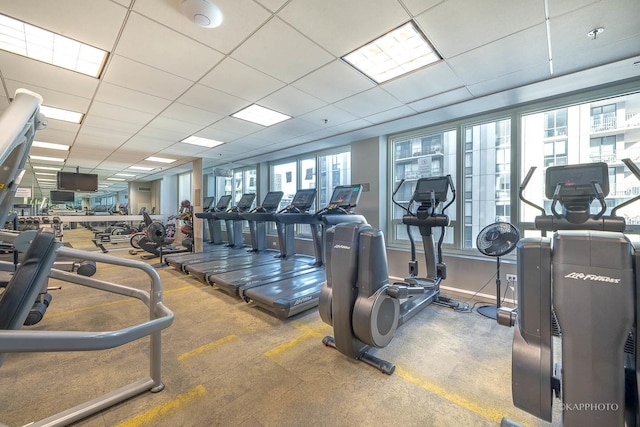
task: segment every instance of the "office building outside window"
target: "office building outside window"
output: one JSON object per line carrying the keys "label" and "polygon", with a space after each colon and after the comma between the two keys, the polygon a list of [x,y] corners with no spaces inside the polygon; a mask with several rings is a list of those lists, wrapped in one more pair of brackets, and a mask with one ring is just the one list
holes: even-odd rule
{"label": "office building outside window", "polygon": [[[393,159],[392,164],[393,189],[397,188],[403,179],[404,181],[395,196],[396,201],[404,206],[408,205],[415,189],[416,183],[419,178],[444,176],[450,174],[455,185],[456,179],[456,141],[457,133],[454,129],[441,132],[392,137],[391,142]],[[402,217],[407,212],[394,204],[391,213],[391,240],[398,242],[408,242],[407,227],[402,222]],[[453,227],[448,227],[444,243],[452,244],[454,240]],[[456,211],[454,203],[446,213],[455,221]],[[411,230],[415,239],[419,241],[419,236],[416,231]],[[439,238],[439,231],[434,229],[434,239]]]}
{"label": "office building outside window", "polygon": [[[522,157],[521,180],[525,176],[531,166],[538,167],[525,191],[525,198],[548,209],[551,202],[544,199],[544,180],[546,168],[550,166],[596,162],[608,163],[610,192],[606,200],[609,214],[612,207],[640,194],[640,183],[627,169],[621,160],[627,158],[640,165],[640,94],[637,93],[560,108],[553,111],[535,112],[522,116],[521,123],[522,133],[521,137]],[[640,232],[640,204],[636,203],[620,210],[618,214],[624,216],[627,222],[627,231]],[[520,221],[531,224],[539,211],[521,203]],[[566,117],[566,121],[556,120],[556,124],[560,123],[561,131],[550,127],[550,117]]]}
{"label": "office building outside window", "polygon": [[463,130],[465,151],[464,207],[465,222],[463,232],[463,248],[475,248],[476,236],[485,226],[494,222],[510,222],[510,201],[511,157],[511,119],[501,119],[482,123],[464,126]]}

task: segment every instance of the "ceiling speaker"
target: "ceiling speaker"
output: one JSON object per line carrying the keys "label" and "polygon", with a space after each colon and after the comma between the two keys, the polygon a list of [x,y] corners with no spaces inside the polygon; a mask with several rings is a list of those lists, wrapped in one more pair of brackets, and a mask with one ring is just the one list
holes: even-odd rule
{"label": "ceiling speaker", "polygon": [[182,0],[181,7],[181,11],[189,20],[202,27],[207,28],[213,28],[217,27],[222,23],[223,15],[220,9],[214,4],[206,0]]}

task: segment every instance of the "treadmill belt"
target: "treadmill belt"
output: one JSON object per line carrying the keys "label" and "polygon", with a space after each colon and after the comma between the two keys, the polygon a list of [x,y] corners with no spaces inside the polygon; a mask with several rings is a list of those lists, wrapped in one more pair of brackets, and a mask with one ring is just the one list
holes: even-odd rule
{"label": "treadmill belt", "polygon": [[271,283],[267,285],[255,287],[242,292],[242,296],[252,301],[260,307],[271,312],[277,317],[281,319],[285,319],[291,316],[314,307],[318,305],[318,300],[323,284],[326,280],[326,272],[324,268],[320,268],[311,272],[280,281]]}
{"label": "treadmill belt", "polygon": [[212,261],[186,265],[185,270],[193,276],[206,283],[208,276],[246,268],[252,265],[258,265],[273,262],[278,262],[275,251],[262,254],[245,253],[233,256],[230,256],[224,259],[219,259]]}
{"label": "treadmill belt", "polygon": [[298,274],[304,274],[308,270],[316,268],[313,264],[313,258],[305,257],[297,257],[287,260],[276,260],[272,263],[267,263],[260,265],[253,265],[249,268],[209,275],[207,279],[208,283],[217,285],[220,289],[229,294],[235,296],[239,296],[240,289],[248,289],[252,287],[265,285],[269,283],[286,279]]}

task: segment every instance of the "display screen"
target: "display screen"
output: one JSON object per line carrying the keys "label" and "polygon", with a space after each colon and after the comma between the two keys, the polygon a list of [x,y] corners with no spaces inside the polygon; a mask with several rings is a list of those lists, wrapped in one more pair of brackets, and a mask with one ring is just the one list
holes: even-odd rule
{"label": "display screen", "polygon": [[98,192],[98,175],[94,174],[63,172],[57,172],[57,186],[58,190],[63,190],[83,192]]}
{"label": "display screen", "polygon": [[215,199],[214,197],[205,197],[203,201],[203,209],[207,209],[210,208],[213,203]]}
{"label": "display screen", "polygon": [[265,197],[262,204],[262,208],[266,210],[271,211],[276,210],[282,198],[284,193],[281,191],[275,191],[267,193]]}
{"label": "display screen", "polygon": [[295,207],[300,210],[308,210],[312,205],[316,195],[316,189],[305,189],[303,190],[298,190],[295,195],[291,203]]}
{"label": "display screen", "polygon": [[250,209],[252,204],[255,199],[255,194],[251,193],[252,194],[243,194],[240,200],[237,205],[237,208],[241,210],[246,210]]}
{"label": "display screen", "polygon": [[546,175],[545,195],[547,199],[552,199],[558,185],[563,183],[559,195],[560,199],[593,199],[596,195],[593,188],[592,183],[595,182],[599,184],[606,198],[609,192],[608,167],[606,163],[598,163],[575,165],[556,166],[547,168]]}
{"label": "display screen", "polygon": [[334,190],[331,198],[329,204],[334,205],[344,208],[351,208],[356,206],[359,200],[360,194],[361,196],[362,185],[358,184],[359,185],[353,185],[337,186]]}
{"label": "display screen", "polygon": [[230,203],[231,199],[231,195],[225,195],[221,196],[217,203],[215,207],[216,210],[226,210],[228,207]]}
{"label": "display screen", "polygon": [[53,203],[61,203],[74,202],[75,200],[75,196],[74,192],[70,191],[50,191],[50,196],[52,204]]}
{"label": "display screen", "polygon": [[422,178],[418,180],[415,191],[412,199],[417,202],[426,202],[431,200],[431,194],[433,191],[436,203],[438,203],[446,201],[449,187],[449,179],[447,175],[443,177]]}

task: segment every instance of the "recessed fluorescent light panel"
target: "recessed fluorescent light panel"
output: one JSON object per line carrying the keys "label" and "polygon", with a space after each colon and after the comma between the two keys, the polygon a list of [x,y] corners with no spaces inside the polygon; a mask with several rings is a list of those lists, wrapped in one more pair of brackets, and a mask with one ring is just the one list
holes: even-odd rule
{"label": "recessed fluorescent light panel", "polygon": [[121,173],[117,173],[114,175],[118,176],[129,177],[134,177],[137,176],[133,174]]}
{"label": "recessed fluorescent light panel", "polygon": [[252,105],[231,115],[233,117],[259,124],[263,126],[270,126],[291,118],[292,117],[255,104]]}
{"label": "recessed fluorescent light panel", "polygon": [[37,141],[33,141],[32,145],[33,147],[37,147],[51,149],[64,151],[68,151],[70,147],[67,145],[51,143]]}
{"label": "recessed fluorescent light panel", "polygon": [[40,182],[54,182],[58,181],[56,179],[44,178],[38,178],[36,179]]}
{"label": "recessed fluorescent light panel", "polygon": [[54,119],[78,124],[82,121],[83,115],[82,113],[42,105],[40,108],[40,112],[50,119]]}
{"label": "recessed fluorescent light panel", "polygon": [[123,178],[116,178],[111,177],[107,178],[107,180],[116,181],[125,181],[125,179]]}
{"label": "recessed fluorescent light panel", "polygon": [[176,161],[175,159],[169,159],[167,158],[155,157],[152,156],[147,158],[144,160],[149,161],[163,163],[172,163]]}
{"label": "recessed fluorescent light panel", "polygon": [[127,169],[143,171],[151,171],[156,168],[149,167],[137,166],[132,166]]}
{"label": "recessed fluorescent light panel", "polygon": [[61,170],[61,167],[42,166],[32,166],[33,169],[44,170],[50,170],[57,171]]}
{"label": "recessed fluorescent light panel", "polygon": [[211,148],[224,144],[224,142],[195,136],[191,136],[179,142]]}
{"label": "recessed fluorescent light panel", "polygon": [[441,60],[441,56],[433,49],[425,37],[417,28],[414,23],[411,21],[384,35],[364,46],[346,55],[342,59],[379,84],[396,77]]}
{"label": "recessed fluorescent light panel", "polygon": [[0,15],[0,49],[94,77],[98,77],[102,70],[107,56],[107,52],[63,36],[31,25],[4,15]]}
{"label": "recessed fluorescent light panel", "polygon": [[51,161],[56,162],[63,162],[66,160],[63,158],[50,157],[44,156],[31,155],[29,156],[31,160]]}
{"label": "recessed fluorescent light panel", "polygon": [[35,175],[50,176],[57,176],[57,174],[55,173],[39,172],[35,172]]}

